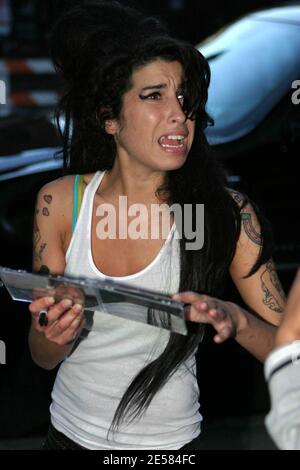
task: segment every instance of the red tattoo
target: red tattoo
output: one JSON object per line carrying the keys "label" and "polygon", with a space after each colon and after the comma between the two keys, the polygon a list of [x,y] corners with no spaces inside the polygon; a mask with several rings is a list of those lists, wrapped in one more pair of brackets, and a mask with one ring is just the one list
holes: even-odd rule
{"label": "red tattoo", "polygon": [[50,195],[44,195],[43,198],[47,204],[50,204],[52,201],[52,196]]}
{"label": "red tattoo", "polygon": [[243,226],[246,233],[250,240],[254,242],[255,244],[260,245],[262,244],[261,235],[256,231],[254,227],[251,219],[251,215],[248,213],[242,213],[241,216]]}

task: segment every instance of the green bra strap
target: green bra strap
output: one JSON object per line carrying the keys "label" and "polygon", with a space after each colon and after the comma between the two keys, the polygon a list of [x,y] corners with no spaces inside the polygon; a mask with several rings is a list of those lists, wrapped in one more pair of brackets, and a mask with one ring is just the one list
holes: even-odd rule
{"label": "green bra strap", "polygon": [[83,194],[83,175],[76,175],[74,180],[73,197],[73,206],[72,227],[72,233],[74,232],[77,221],[79,214],[82,202]]}

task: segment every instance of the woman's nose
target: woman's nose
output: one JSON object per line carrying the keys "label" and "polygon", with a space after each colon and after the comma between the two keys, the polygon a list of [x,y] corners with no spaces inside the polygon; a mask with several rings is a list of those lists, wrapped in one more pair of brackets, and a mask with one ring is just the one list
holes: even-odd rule
{"label": "woman's nose", "polygon": [[178,100],[177,98],[178,97],[174,98],[170,104],[169,115],[169,119],[173,122],[175,122],[182,123],[186,121],[186,117],[183,111],[182,106]]}

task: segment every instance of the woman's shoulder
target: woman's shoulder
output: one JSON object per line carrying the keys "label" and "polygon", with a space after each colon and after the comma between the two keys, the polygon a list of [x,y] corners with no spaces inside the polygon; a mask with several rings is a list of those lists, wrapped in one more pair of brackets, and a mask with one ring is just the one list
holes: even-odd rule
{"label": "woman's shoulder", "polygon": [[240,212],[244,217],[246,216],[250,216],[256,219],[259,213],[261,215],[260,209],[254,201],[246,194],[231,188],[226,188],[229,193],[239,208]]}
{"label": "woman's shoulder", "polygon": [[67,192],[72,189],[73,190],[74,181],[75,175],[66,175],[51,181],[47,183],[40,189],[39,193],[46,193],[50,192],[54,194],[66,193]]}
{"label": "woman's shoulder", "polygon": [[230,195],[239,207],[240,209],[244,208],[248,201],[248,197],[243,193],[234,189],[226,187],[227,188],[225,188]]}
{"label": "woman's shoulder", "polygon": [[73,200],[73,195],[74,175],[68,175],[49,182],[43,186],[42,186],[37,195],[35,213],[39,220],[39,224],[48,222],[59,231],[64,231],[67,226],[71,224]]}
{"label": "woman's shoulder", "polygon": [[[36,213],[45,222],[46,220],[62,234],[64,240],[71,236],[72,232],[72,223],[74,196],[74,189],[75,175],[66,175],[49,182],[43,186],[41,188],[38,193],[36,203]],[[91,180],[95,173],[82,175],[83,177],[83,191]]]}
{"label": "woman's shoulder", "polygon": [[[39,194],[43,196],[43,195],[48,194],[52,196],[56,196],[57,198],[61,197],[60,202],[62,204],[68,200],[68,198],[73,199],[74,183],[76,175],[66,175],[49,182],[40,189]],[[84,187],[87,186],[92,179],[95,173],[82,174],[82,179]]]}

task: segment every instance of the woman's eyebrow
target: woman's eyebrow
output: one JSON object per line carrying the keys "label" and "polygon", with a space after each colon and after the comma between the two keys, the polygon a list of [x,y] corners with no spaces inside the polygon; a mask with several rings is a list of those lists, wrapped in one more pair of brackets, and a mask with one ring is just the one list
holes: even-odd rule
{"label": "woman's eyebrow", "polygon": [[158,84],[154,85],[148,85],[142,88],[142,92],[143,91],[154,89],[159,89],[166,88],[167,85],[165,84]]}

